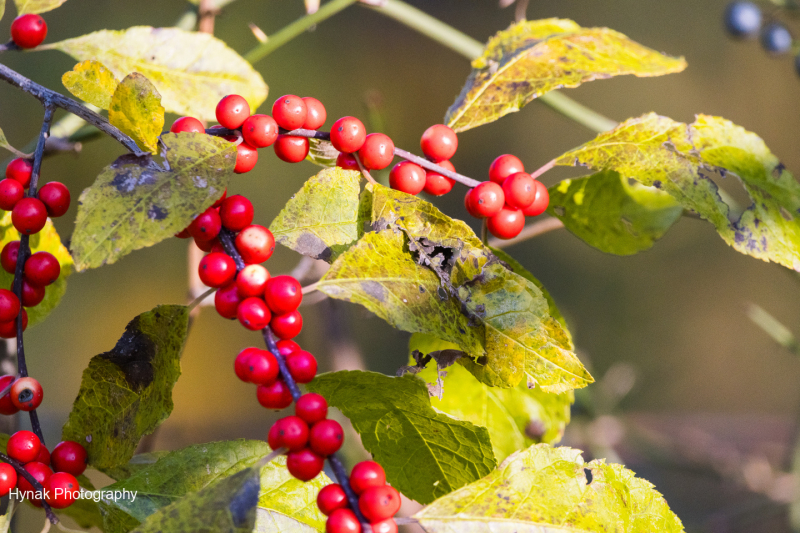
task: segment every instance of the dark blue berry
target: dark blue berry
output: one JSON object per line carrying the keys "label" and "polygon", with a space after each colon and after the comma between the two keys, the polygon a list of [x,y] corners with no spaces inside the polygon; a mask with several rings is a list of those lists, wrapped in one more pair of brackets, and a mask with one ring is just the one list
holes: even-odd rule
{"label": "dark blue berry", "polygon": [[793,39],[788,29],[784,26],[778,23],[770,23],[762,29],[761,38],[761,45],[766,51],[772,54],[782,54],[787,52],[792,48]]}
{"label": "dark blue berry", "polygon": [[725,16],[725,22],[726,28],[731,35],[735,37],[751,37],[757,34],[761,26],[761,13],[760,8],[753,3],[748,1],[737,1],[729,4],[726,9]]}

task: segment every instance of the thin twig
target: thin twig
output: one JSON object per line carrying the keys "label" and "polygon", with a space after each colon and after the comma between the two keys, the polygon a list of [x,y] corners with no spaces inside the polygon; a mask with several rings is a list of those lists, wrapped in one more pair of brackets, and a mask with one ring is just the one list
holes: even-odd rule
{"label": "thin twig", "polygon": [[217,289],[215,288],[210,288],[192,301],[188,306],[189,313],[190,312],[207,298],[213,294]]}
{"label": "thin twig", "polygon": [[220,12],[214,6],[213,0],[201,0],[198,9],[199,18],[198,25],[198,32],[214,35],[215,16]]}
{"label": "thin twig", "polygon": [[377,183],[364,166],[358,153],[352,153],[353,156],[359,168],[361,173],[368,182],[374,185],[377,185]]}
{"label": "thin twig", "polygon": [[306,286],[302,288],[302,294],[305,295],[313,292],[317,290],[317,287],[319,283],[319,281],[312,284]]}
{"label": "thin twig", "polygon": [[549,162],[538,169],[531,174],[532,179],[537,179],[546,172],[552,169],[556,163],[555,159]]}
{"label": "thin twig", "polygon": [[550,217],[536,222],[527,226],[515,237],[511,239],[505,240],[494,238],[489,240],[489,246],[502,249],[549,232],[558,229],[563,228],[564,224],[558,218]]}

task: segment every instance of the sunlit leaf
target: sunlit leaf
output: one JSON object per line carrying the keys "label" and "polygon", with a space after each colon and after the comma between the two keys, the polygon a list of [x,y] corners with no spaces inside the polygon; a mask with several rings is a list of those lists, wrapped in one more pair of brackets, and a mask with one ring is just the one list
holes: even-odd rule
{"label": "sunlit leaf", "polygon": [[132,73],[124,78],[114,91],[108,112],[110,123],[131,137],[141,147],[151,152],[156,152],[158,147],[158,139],[163,129],[165,120],[164,115],[165,111],[161,104],[161,96],[149,80],[139,73]]}
{"label": "sunlit leaf", "polygon": [[322,167],[328,168],[336,166],[336,161],[340,152],[335,148],[331,142],[319,139],[311,138],[309,141],[309,152],[305,160]]}
{"label": "sunlit leaf", "polygon": [[[50,11],[57,8],[67,1],[65,0],[14,0],[17,8],[18,14],[20,15],[32,13],[36,14]],[[2,11],[0,11],[0,15],[2,15]]]}
{"label": "sunlit leaf", "polygon": [[62,84],[75,96],[102,109],[108,110],[111,105],[112,99],[119,83],[111,71],[106,68],[103,64],[96,61],[88,60],[75,65],[72,70],[62,76]]}
{"label": "sunlit leaf", "polygon": [[[5,11],[6,4],[6,0],[0,0],[0,21],[4,15]],[[6,524],[6,530],[8,526]]]}

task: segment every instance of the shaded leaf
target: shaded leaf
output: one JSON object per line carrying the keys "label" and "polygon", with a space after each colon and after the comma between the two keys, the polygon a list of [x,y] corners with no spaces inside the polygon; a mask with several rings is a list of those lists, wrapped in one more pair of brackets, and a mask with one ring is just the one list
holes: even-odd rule
{"label": "shaded leaf", "polygon": [[158,139],[164,127],[164,109],[161,105],[161,96],[149,80],[144,76],[138,73],[132,73],[124,78],[114,91],[109,110],[109,122],[131,137],[141,147],[151,152],[157,152]]}
{"label": "shaded leaf", "polygon": [[163,450],[151,452],[134,455],[127,463],[117,465],[113,467],[105,468],[103,472],[115,481],[121,481],[129,478],[141,471],[151,467],[160,459],[171,452]]}
{"label": "shaded leaf", "polygon": [[75,65],[72,70],[62,76],[62,84],[75,96],[102,109],[108,110],[112,102],[112,98],[119,84],[113,73],[100,62],[89,60]]}
{"label": "shaded leaf", "polygon": [[170,237],[187,227],[193,218],[203,211],[221,196],[227,185],[235,165],[236,149],[235,145],[223,139],[198,133],[168,133],[160,138],[165,148],[165,168],[160,167],[149,155],[140,157],[125,154],[103,170],[93,185],[82,192],[71,247],[78,270],[97,267],[114,261],[134,250],[150,246]]}
{"label": "shaded leaf", "polygon": [[687,66],[683,58],[669,57],[643,46],[608,28],[582,28],[570,20],[547,19],[536,21],[522,21],[512,25],[489,40],[482,56],[473,61],[473,70],[465,86],[453,105],[447,111],[445,122],[457,131],[462,131],[494,121],[507,114],[516,111],[534,99],[554,89],[576,87],[588,81],[630,74],[640,77],[658,76],[682,71]]}
{"label": "shaded leaf", "polygon": [[333,146],[331,142],[319,139],[311,138],[309,141],[309,152],[306,158],[306,160],[319,166],[327,168],[335,167],[337,158],[340,152]]}
{"label": "shaded leaf", "polygon": [[[537,533],[547,531],[583,533],[604,533],[614,531],[629,533],[675,533],[684,531],[680,519],[670,510],[662,495],[649,483],[622,466],[598,460],[584,463],[580,451],[564,447],[554,448],[540,444],[511,456],[488,476],[436,501],[416,514],[421,526],[429,533],[514,531],[521,533]],[[591,471],[591,483],[587,479],[585,470]]]}
{"label": "shaded leaf", "polygon": [[669,193],[637,183],[631,184],[614,171],[602,171],[594,175],[578,179],[564,180],[549,188],[550,202],[547,212],[563,221],[567,229],[588,244],[604,252],[619,255],[631,255],[651,248],[682,215],[683,208]]}
{"label": "shaded leaf", "polygon": [[133,72],[139,72],[153,83],[162,97],[162,104],[169,112],[194,116],[202,120],[215,120],[215,107],[220,99],[229,94],[239,94],[246,99],[253,110],[266,100],[267,87],[262,78],[250,64],[223,42],[209,34],[185,31],[177,28],[157,28],[139,26],[120,31],[104,30],[79,37],[39,47],[39,49],[57,49],[81,61],[90,59],[102,62],[120,79]]}
{"label": "shaded leaf", "polygon": [[150,433],[168,417],[173,408],[172,389],[180,374],[180,358],[188,331],[188,307],[179,305],[162,305],[133,319],[127,326],[125,332],[112,350],[93,357],[83,375],[80,389],[62,433],[63,440],[73,440],[84,445],[88,452],[89,464],[100,470],[117,466],[130,460],[142,436]]}
{"label": "shaded leaf", "polygon": [[67,0],[14,0],[18,11],[18,15],[33,13],[35,14],[47,12],[60,7]]}
{"label": "shaded leaf", "polygon": [[392,377],[372,372],[354,371],[342,371],[319,375],[307,387],[325,397],[329,404],[338,408],[348,417],[361,437],[363,445],[386,470],[387,481],[409,498],[425,503],[484,476],[494,468],[496,463],[487,431],[470,423],[453,419],[432,409],[425,382],[412,376]]}

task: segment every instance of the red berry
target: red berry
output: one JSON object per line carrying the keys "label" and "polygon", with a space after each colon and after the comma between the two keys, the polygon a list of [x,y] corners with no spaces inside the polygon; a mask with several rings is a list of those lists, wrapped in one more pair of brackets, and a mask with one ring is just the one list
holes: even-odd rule
{"label": "red berry", "polygon": [[296,136],[284,135],[279,135],[273,147],[276,154],[281,160],[291,163],[296,163],[304,160],[308,154],[310,147],[308,138]]}
{"label": "red berry", "polygon": [[[446,177],[438,172],[427,170],[426,173],[426,181],[424,189],[425,192],[434,196],[441,196],[451,191],[455,182],[453,179]],[[455,172],[455,168],[450,161],[445,160],[437,162],[437,165],[442,167],[452,172]]]}
{"label": "red berry", "polygon": [[63,441],[55,446],[51,455],[51,461],[54,471],[59,472],[66,472],[75,476],[79,476],[85,471],[88,461],[88,457],[86,449],[79,443],[74,441]]}
{"label": "red berry", "polygon": [[44,286],[52,284],[58,279],[61,270],[59,262],[51,253],[44,251],[33,253],[27,260],[24,267],[24,274],[26,279],[35,285]]}
{"label": "red berry", "polygon": [[360,171],[358,164],[354,156],[350,153],[340,152],[337,158],[336,162],[336,166],[341,168],[345,170],[351,170]]}
{"label": "red berry", "polygon": [[355,493],[359,495],[363,493],[368,489],[374,487],[383,487],[386,483],[386,477],[383,468],[377,463],[373,461],[362,461],[354,466],[351,472],[350,481],[351,487]]}
{"label": "red berry", "polygon": [[270,327],[278,338],[283,339],[292,339],[298,335],[302,329],[303,322],[301,314],[297,311],[293,311],[288,313],[273,316],[270,323]]}
{"label": "red berry", "polygon": [[14,293],[6,289],[0,289],[0,322],[7,322],[15,319],[19,313],[20,309],[20,301]]}
{"label": "red berry", "polygon": [[203,257],[199,265],[199,277],[204,284],[210,287],[220,288],[227,285],[233,281],[236,274],[236,266],[234,260],[226,254],[222,253],[212,253]]}
{"label": "red berry", "polygon": [[502,188],[505,195],[505,201],[507,205],[521,209],[527,207],[533,202],[536,192],[535,181],[529,174],[522,172],[518,172],[506,178],[502,185]]}
{"label": "red berry", "polygon": [[177,238],[183,239],[187,239],[191,237],[187,227],[174,235]]}
{"label": "red berry", "polygon": [[24,187],[16,180],[6,178],[0,181],[0,209],[7,211],[11,211],[14,207],[24,196]]}
{"label": "red berry", "polygon": [[490,180],[501,185],[507,177],[518,172],[524,172],[524,168],[522,162],[516,156],[509,154],[505,154],[496,158],[490,166],[489,173]]}
{"label": "red berry", "polygon": [[269,385],[260,385],[257,389],[257,399],[260,405],[269,409],[279,410],[288,407],[292,402],[292,395],[284,380],[279,379]]}
{"label": "red berry", "polygon": [[260,385],[267,385],[275,382],[279,374],[279,368],[277,360],[273,354],[266,350],[254,348],[247,348],[252,351],[247,359],[245,373],[246,381],[248,382]]}
{"label": "red berry", "polygon": [[33,432],[25,430],[16,431],[9,439],[6,448],[8,456],[23,463],[29,463],[33,461],[38,457],[41,447],[41,443],[39,439]]}
{"label": "red berry", "polygon": [[354,117],[347,116],[339,119],[333,125],[330,134],[330,140],[334,147],[341,152],[352,153],[361,149],[365,142],[366,136],[366,129],[361,121]]}
{"label": "red berry", "polygon": [[308,352],[303,350],[299,350],[286,357],[286,364],[293,379],[299,383],[308,383],[312,381],[316,374],[317,370],[317,362],[314,356]]}
{"label": "red berry", "polygon": [[309,481],[317,476],[321,472],[324,465],[324,459],[307,448],[300,450],[287,453],[287,468],[294,477],[303,481]]}
{"label": "red berry", "polygon": [[242,300],[239,294],[236,283],[231,283],[215,292],[215,308],[220,316],[229,319],[236,319],[238,307]]}
{"label": "red berry", "polygon": [[255,297],[251,297],[242,301],[239,305],[237,311],[237,317],[241,324],[248,329],[253,331],[262,329],[270,323],[271,315],[269,309],[263,299]]}
{"label": "red berry", "polygon": [[426,174],[424,169],[418,165],[409,161],[402,161],[394,166],[390,173],[390,184],[391,188],[397,190],[413,195],[420,193],[424,189],[426,182]]}
{"label": "red berry", "polygon": [[309,446],[314,452],[327,457],[340,449],[344,440],[344,434],[341,425],[334,420],[327,419],[316,423],[311,429],[309,436]]}
{"label": "red berry", "polygon": [[283,444],[280,432],[279,421],[272,425],[269,431],[267,440],[268,444],[272,450],[276,450],[284,446]]}
{"label": "red berry", "polygon": [[305,101],[300,97],[293,95],[285,95],[276,100],[272,108],[272,115],[279,126],[287,130],[292,130],[302,128],[307,118],[307,107]]}
{"label": "red berry", "polygon": [[4,247],[0,255],[0,262],[4,270],[14,275],[16,267],[18,253],[20,245],[20,240],[8,242]]}
{"label": "red berry", "polygon": [[57,472],[50,476],[44,488],[46,489],[45,498],[47,502],[52,508],[59,509],[70,507],[80,495],[80,488],[77,480],[72,474],[65,472]]}
{"label": "red berry", "polygon": [[202,240],[194,238],[195,245],[204,252],[210,252],[214,251],[215,247],[219,246],[218,239],[215,238],[209,241]]}
{"label": "red berry", "polygon": [[39,407],[43,398],[43,390],[41,385],[35,378],[25,377],[16,380],[12,386],[9,394],[14,405],[19,409],[23,411],[31,411]]}
{"label": "red berry", "polygon": [[526,216],[538,216],[547,210],[549,203],[549,192],[546,186],[538,180],[535,180],[535,197],[532,203],[527,207],[522,209],[523,214]]}
{"label": "red berry", "polygon": [[18,479],[16,471],[13,466],[7,463],[0,463],[0,497],[6,496],[17,484]]}
{"label": "red berry", "polygon": [[10,390],[10,385],[16,380],[16,376],[8,375],[0,377],[0,391],[6,390],[7,387],[9,389],[0,399],[0,414],[5,415],[13,415],[20,411],[13,403],[9,394]]}
{"label": "red berry", "polygon": [[386,135],[381,133],[373,133],[366,136],[363,146],[357,151],[363,165],[370,170],[379,170],[388,167],[394,158],[394,144],[390,138]]}
{"label": "red berry", "polygon": [[303,419],[307,424],[314,424],[325,419],[328,411],[328,404],[324,397],[316,393],[305,393],[297,401],[295,407],[296,415]]}
{"label": "red berry", "polygon": [[18,17],[13,21],[10,29],[11,33],[11,37],[15,44],[21,48],[26,49],[35,48],[43,42],[47,34],[47,24],[41,16],[34,14],[26,14]]}
{"label": "red berry", "polygon": [[422,151],[426,156],[434,161],[450,160],[456,152],[458,144],[458,140],[455,132],[448,126],[442,124],[438,124],[430,127],[424,132],[421,138],[421,147]]}
{"label": "red berry", "polygon": [[68,188],[63,184],[59,182],[49,182],[41,187],[38,193],[38,198],[44,203],[48,215],[52,217],[59,217],[65,214],[69,209],[71,198]]}
{"label": "red berry", "polygon": [[287,448],[291,451],[299,451],[307,446],[309,435],[309,429],[307,423],[297,416],[288,416],[276,422],[280,439],[281,445]]}
{"label": "red berry", "polygon": [[258,154],[257,150],[245,142],[242,142],[237,145],[237,156],[234,171],[237,174],[242,174],[251,171],[256,165],[258,158]]}
{"label": "red berry", "polygon": [[279,340],[276,345],[280,354],[285,357],[297,351],[300,351],[300,347],[294,340]]}
{"label": "red berry", "polygon": [[280,275],[270,279],[267,283],[264,294],[265,301],[273,312],[277,314],[282,314],[294,311],[298,308],[302,300],[302,288],[299,282],[293,277],[289,275]]}
{"label": "red berry", "polygon": [[507,206],[505,206],[500,212],[492,217],[488,218],[488,228],[491,234],[501,239],[510,239],[518,235],[524,227],[525,221],[525,217],[521,210]]}
{"label": "red berry", "polygon": [[[0,322],[0,337],[8,339],[17,337],[17,328],[16,319],[13,320],[4,322]],[[27,327],[28,323],[28,315],[25,309],[22,309],[22,315],[23,331],[25,331]]]}
{"label": "red berry", "polygon": [[33,198],[22,198],[15,206],[12,211],[12,222],[14,226],[20,233],[29,235],[37,233],[44,227],[47,219],[47,213],[45,205],[39,199]]}
{"label": "red berry", "polygon": [[32,164],[32,160],[20,158],[16,158],[7,165],[5,173],[5,177],[19,182],[23,187],[27,187],[29,185],[31,178],[33,165]]}
{"label": "red berry", "polygon": [[306,105],[307,111],[307,117],[302,127],[305,129],[316,130],[320,128],[325,122],[327,118],[327,114],[324,105],[318,100],[312,97],[303,97],[303,100]]}
{"label": "red berry", "polygon": [[188,228],[190,235],[197,241],[203,241],[208,242],[216,238],[221,229],[221,219],[219,213],[212,207],[210,207],[194,219]]}
{"label": "red berry", "polygon": [[248,361],[253,352],[257,348],[246,348],[239,352],[239,353],[235,359],[234,364],[235,375],[243,382],[249,382],[249,372]]}
{"label": "red berry", "polygon": [[505,196],[502,187],[496,183],[490,181],[483,182],[468,192],[468,197],[465,201],[468,210],[471,215],[477,218],[487,218],[496,215],[503,207],[505,203]]}
{"label": "red berry", "polygon": [[40,452],[36,459],[36,461],[51,467],[52,469],[51,462],[51,455],[46,446],[42,445],[40,449]]}
{"label": "red berry", "polygon": [[252,264],[246,266],[239,274],[236,279],[236,285],[238,289],[239,296],[243,298],[259,296],[263,297],[267,284],[270,279],[270,275],[266,268],[258,264]]}
{"label": "red berry", "polygon": [[214,202],[211,207],[217,208],[221,206],[227,196],[227,187],[223,192],[222,196]]}
{"label": "red berry", "polygon": [[228,95],[221,99],[216,108],[216,118],[220,125],[228,129],[234,130],[240,127],[250,115],[250,109],[249,105],[245,99],[238,95]]}
{"label": "red berry", "polygon": [[335,483],[327,485],[320,490],[317,497],[317,504],[320,510],[324,515],[329,516],[338,509],[342,509],[347,508],[349,504],[345,493],[341,485]]}
{"label": "red berry", "polygon": [[352,510],[345,508],[334,510],[326,521],[326,533],[362,533],[362,528],[356,516]]}
{"label": "red berry", "polygon": [[378,522],[390,518],[396,514],[401,505],[401,501],[399,493],[395,488],[385,485],[380,487],[373,487],[368,489],[361,494],[359,498],[359,508],[364,516],[371,522]]}
{"label": "red berry", "polygon": [[22,305],[25,307],[34,307],[41,303],[45,296],[45,287],[32,284],[27,280],[23,278],[22,289]]}
{"label": "red berry", "polygon": [[270,230],[260,225],[250,225],[242,230],[236,237],[235,242],[236,247],[243,259],[246,263],[255,264],[262,263],[270,258],[274,250],[275,242],[274,237]]}
{"label": "red berry", "polygon": [[186,116],[177,119],[170,128],[170,132],[175,133],[186,132],[205,133],[205,127],[201,121],[193,117]]}
{"label": "red berry", "polygon": [[[47,465],[35,461],[27,464],[24,467],[40,485],[45,486],[53,472]],[[30,499],[31,503],[37,507],[41,507],[41,498],[37,498],[33,495],[38,492],[29,481],[22,476],[18,476],[18,487],[21,492],[30,494],[23,494],[26,498]]]}
{"label": "red berry", "polygon": [[398,533],[398,527],[394,519],[390,518],[377,522],[370,523],[373,533]]}
{"label": "red berry", "polygon": [[278,123],[269,115],[257,114],[246,119],[242,126],[242,132],[245,142],[251,146],[258,148],[264,148],[273,144],[277,138],[279,131]]}

